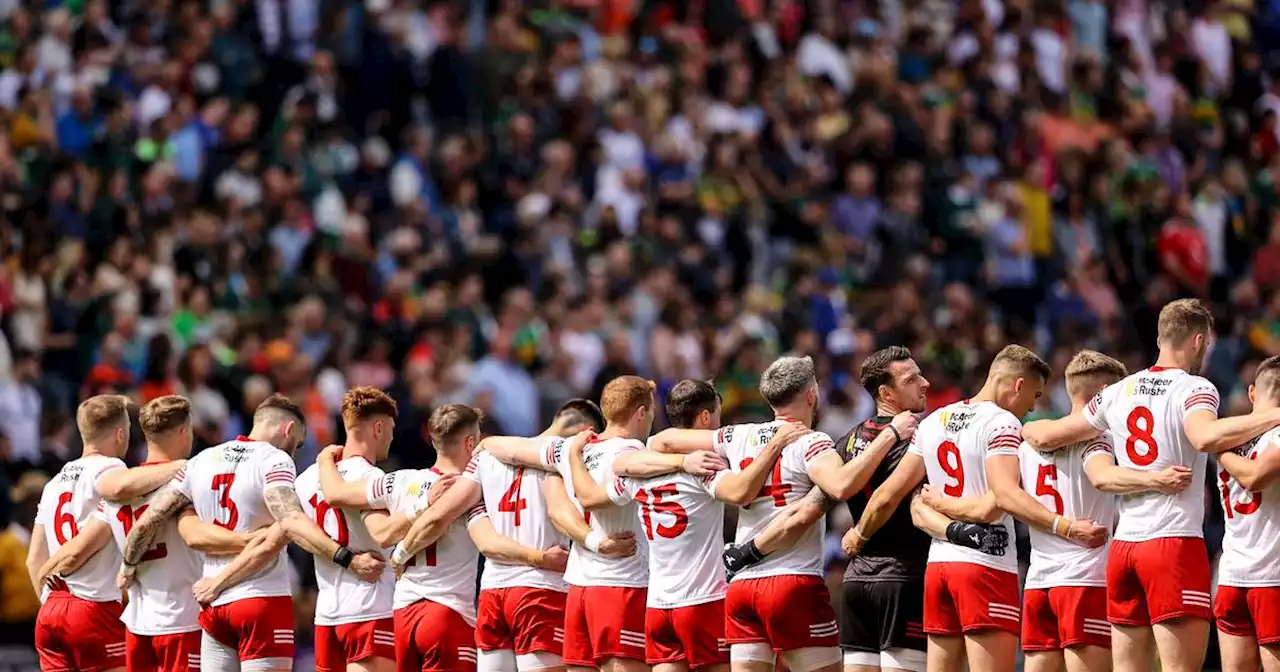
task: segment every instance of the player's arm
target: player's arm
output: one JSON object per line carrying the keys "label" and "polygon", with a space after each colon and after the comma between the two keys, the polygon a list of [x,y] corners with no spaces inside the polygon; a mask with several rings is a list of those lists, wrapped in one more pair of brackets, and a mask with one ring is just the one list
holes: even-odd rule
{"label": "player's arm", "polygon": [[832,452],[836,459],[823,458],[833,466],[825,469],[820,468],[820,479],[814,479],[815,484],[834,499],[842,501],[847,499],[864,488],[892,446],[904,439],[910,438],[917,424],[917,420],[914,414],[907,412],[896,415],[889,427],[883,429],[861,454],[845,463],[840,463],[838,455]]}
{"label": "player's arm", "polygon": [[1209,453],[1221,453],[1239,446],[1280,424],[1280,408],[1267,409],[1240,416],[1217,418],[1218,399],[1215,387],[1213,391],[1211,400],[1207,392],[1193,391],[1187,401],[1187,408],[1183,420],[1183,428],[1189,440],[1198,451]]}
{"label": "player's arm", "polygon": [[371,537],[380,547],[385,548],[393,546],[406,536],[414,521],[403,513],[393,513],[383,510],[369,510],[362,512],[362,518]]}
{"label": "player's arm", "polygon": [[[136,567],[142,556],[153,544],[163,525],[192,504],[187,494],[179,487],[167,487],[155,497],[127,535],[122,553],[124,559],[117,584],[122,589],[126,586],[136,572]],[[174,479],[178,481],[180,475]]]}
{"label": "player's arm", "polygon": [[925,502],[924,499],[918,491],[912,498],[910,509],[913,525],[935,539],[947,540],[947,527],[954,521]]}
{"label": "player's arm", "polygon": [[201,521],[196,513],[188,506],[179,515],[177,526],[179,534],[190,548],[208,555],[235,555],[241,552],[248,544],[253,535],[230,530]]}
{"label": "player's arm", "polygon": [[186,464],[186,460],[176,460],[164,463],[127,468],[117,468],[107,471],[98,478],[96,485],[98,493],[104,498],[114,501],[125,501],[135,499],[152,492],[169,483]]}
{"label": "player's arm", "polygon": [[86,562],[112,541],[112,534],[109,525],[102,519],[94,517],[70,540],[61,546],[53,556],[48,558],[38,570],[38,578],[42,584],[47,577],[53,575],[64,576],[75,572]]}
{"label": "player's arm", "polygon": [[396,546],[392,560],[394,564],[405,565],[414,554],[435,543],[447,532],[448,528],[453,522],[480,502],[482,494],[479,484],[471,479],[459,479],[437,501],[422,512],[413,522],[402,541]]}
{"label": "player's arm", "polygon": [[[809,433],[807,428],[797,423],[790,423],[778,429],[759,455],[746,468],[739,472],[730,472],[720,476],[716,484],[714,495],[719,500],[739,506],[746,506],[757,497],[785,448],[799,438]],[[699,453],[693,453],[684,456],[689,459]],[[794,505],[786,507],[791,510]]]}
{"label": "player's arm", "polygon": [[564,448],[567,452],[571,481],[574,487],[574,495],[580,505],[585,509],[590,510],[614,505],[605,487],[596,482],[588,470],[581,454],[582,449],[594,432],[582,432],[565,442]]}
{"label": "player's arm", "polygon": [[31,583],[37,594],[42,593],[44,577],[39,572],[49,558],[49,554],[45,532],[45,526],[38,520],[33,526],[26,561],[26,566]]}
{"label": "player's arm", "polygon": [[562,477],[550,473],[544,480],[542,489],[548,508],[548,516],[554,527],[577,544],[594,552],[610,557],[628,557],[636,553],[636,543],[632,532],[624,532],[613,535],[608,535],[592,530],[566,491]]}
{"label": "player's arm", "polygon": [[[1051,451],[1072,444],[1096,438],[1106,427],[1096,427],[1086,416],[1084,411],[1077,410],[1062,418],[1050,420],[1038,420],[1023,425],[1021,435],[1023,439],[1038,451]],[[1096,418],[1101,422],[1101,414],[1096,414]]]}
{"label": "player's arm", "polygon": [[1129,494],[1141,492],[1161,492],[1167,494],[1177,493],[1189,486],[1193,473],[1190,468],[1180,465],[1175,465],[1157,472],[1146,472],[1118,466],[1108,444],[1104,444],[1105,449],[1091,450],[1087,449],[1084,465],[1085,475],[1097,490],[1113,494]]}
{"label": "player's arm", "polygon": [[760,535],[742,544],[728,546],[724,554],[724,561],[727,569],[733,574],[759,562],[772,553],[791,547],[838,502],[815,486],[801,499],[790,504],[766,526]]}
{"label": "player's arm", "polygon": [[1015,454],[989,454],[985,462],[985,468],[989,487],[995,494],[997,503],[1001,510],[1036,528],[1068,539],[1076,543],[1090,547],[1098,547],[1106,542],[1109,527],[1102,527],[1087,519],[1073,520],[1048,509],[1021,487],[1018,458]]}
{"label": "player's arm", "polygon": [[698,451],[686,454],[663,453],[650,450],[628,450],[617,456],[612,466],[614,473],[619,476],[638,478],[645,478],[673,473],[681,471],[698,476],[704,476],[726,468],[727,464],[721,456],[709,451]]}
{"label": "player's arm", "polygon": [[975,549],[988,555],[1003,556],[1008,548],[1008,532],[1003,525],[952,520],[926,503],[920,491],[913,496],[910,508],[913,525],[935,539],[948,541],[954,544]]}
{"label": "player's arm", "polygon": [[1268,449],[1257,454],[1257,459],[1250,459],[1233,451],[1223,452],[1217,456],[1218,461],[1229,474],[1246,489],[1252,492],[1260,491],[1272,483],[1280,472],[1280,445],[1272,444]]}
{"label": "player's arm", "polygon": [[511,564],[521,564],[536,568],[559,572],[563,572],[567,561],[567,551],[557,546],[543,550],[524,545],[497,532],[487,514],[483,514],[471,523],[468,529],[469,535],[479,551],[486,559]]}
{"label": "player's arm", "polygon": [[337,459],[343,450],[342,446],[329,446],[318,455],[316,462],[321,492],[326,502],[335,507],[364,509],[370,506],[367,494],[368,479],[357,479],[348,481],[342,477],[337,467]]}
{"label": "player's arm", "polygon": [[904,455],[892,474],[873,492],[859,520],[846,534],[842,541],[842,546],[848,555],[856,555],[873,534],[882,527],[902,500],[913,492],[925,478],[926,472],[924,459],[913,451]]}
{"label": "player's arm", "polygon": [[193,585],[193,593],[198,603],[203,604],[210,603],[225,590],[262,571],[278,558],[288,542],[288,538],[280,524],[274,524],[253,533],[243,549],[214,577],[202,578]]}
{"label": "player's arm", "polygon": [[[269,511],[288,539],[304,550],[316,556],[331,559],[356,573],[362,580],[375,581],[380,577],[385,565],[380,556],[372,552],[353,553],[329,537],[322,528],[310,519],[304,512],[300,501],[290,479],[273,486],[269,481],[264,492],[264,499]],[[343,561],[339,562],[339,550],[345,550]]]}
{"label": "player's arm", "polygon": [[668,428],[650,437],[647,443],[648,449],[661,453],[676,453],[685,454],[700,451],[715,452],[715,444],[716,430]]}
{"label": "player's arm", "polygon": [[486,451],[501,462],[511,466],[525,467],[546,470],[553,461],[546,458],[544,453],[549,450],[553,450],[557,442],[543,438],[530,438],[506,436],[491,436],[485,438],[477,445],[476,452]]}
{"label": "player's arm", "polygon": [[993,523],[999,520],[1004,512],[1000,507],[994,490],[990,490],[982,495],[970,497],[940,497],[935,490],[926,484],[919,497],[926,505],[944,516],[953,520],[976,523]]}

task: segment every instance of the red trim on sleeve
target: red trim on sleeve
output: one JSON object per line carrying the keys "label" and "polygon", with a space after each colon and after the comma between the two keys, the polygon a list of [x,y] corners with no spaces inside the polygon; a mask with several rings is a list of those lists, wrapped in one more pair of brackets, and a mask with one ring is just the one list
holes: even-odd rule
{"label": "red trim on sleeve", "polygon": [[819,456],[823,451],[827,450],[834,449],[834,442],[826,440],[822,440],[817,442],[808,448],[805,454],[805,461],[811,460]]}
{"label": "red trim on sleeve", "polygon": [[1218,396],[1205,392],[1200,392],[1193,395],[1187,399],[1184,406],[1184,410],[1190,410],[1194,407],[1199,406],[1212,406],[1215,410],[1218,406],[1219,402]]}

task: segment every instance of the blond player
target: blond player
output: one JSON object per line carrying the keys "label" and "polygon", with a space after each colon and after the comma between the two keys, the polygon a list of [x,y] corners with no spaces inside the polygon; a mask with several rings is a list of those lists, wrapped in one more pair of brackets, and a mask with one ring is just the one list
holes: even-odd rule
{"label": "blond player", "polygon": [[[37,591],[46,584],[47,561],[88,527],[103,497],[126,501],[143,495],[161,486],[182,466],[181,462],[129,470],[122,460],[129,444],[129,399],[118,395],[99,395],[84,401],[77,410],[77,423],[84,445],[81,457],[66,464],[44,489],[32,533],[27,564]],[[120,619],[123,609],[113,578],[121,558],[105,526],[95,526],[97,530],[80,555],[84,560],[78,570],[65,577],[52,577],[37,619],[35,641],[42,669],[94,672],[126,669],[126,632]]]}
{"label": "blond player", "polygon": [[[1280,408],[1240,417],[1217,419],[1219,396],[1213,384],[1198,375],[1213,328],[1213,316],[1199,301],[1187,299],[1171,302],[1162,309],[1158,322],[1159,355],[1155,366],[1129,376],[1100,392],[1085,408],[1062,419],[1029,423],[1024,429],[1024,439],[1041,451],[1092,439],[1109,429],[1114,440],[1117,465],[1144,471],[1158,471],[1175,465],[1192,469],[1192,483],[1205,483],[1206,453],[1217,453],[1239,446],[1280,423]],[[1107,562],[1108,619],[1113,627],[1113,660],[1117,671],[1131,672],[1151,670],[1157,650],[1164,672],[1198,672],[1203,665],[1211,613],[1209,563],[1203,538],[1204,492],[1195,486],[1172,496],[1153,492],[1120,500],[1119,520]]]}
{"label": "blond player", "polygon": [[[318,590],[315,617],[315,652],[317,672],[391,672],[395,666],[393,607],[395,577],[388,571],[376,583],[365,582],[330,559],[318,558],[314,564]],[[360,481],[384,475],[375,464],[387,457],[394,433],[397,403],[382,390],[371,387],[356,387],[345,394],[340,408],[347,440],[335,468],[344,481]],[[409,520],[405,515],[336,506],[326,500],[321,490],[320,465],[312,465],[297,477],[296,489],[304,511],[336,542],[355,551],[381,551],[392,546],[408,528]]]}
{"label": "blond player", "polygon": [[[201,452],[176,474],[170,487],[158,494],[127,536],[117,585],[127,586],[137,574],[144,555],[152,547],[165,522],[190,505],[201,520],[238,532],[247,532],[278,523],[287,537],[312,554],[336,560],[369,581],[377,581],[386,567],[379,556],[369,553],[356,553],[332,540],[303,512],[294,487],[295,469],[292,454],[305,438],[305,420],[299,407],[281,395],[272,395],[255,410],[252,430],[248,438],[243,436]],[[287,560],[281,552],[268,567],[242,582],[224,589],[200,615],[202,630],[201,669],[207,672],[292,670],[294,624],[292,597]],[[204,561],[204,577],[215,577],[238,561],[210,555]]]}
{"label": "blond player", "polygon": [[[1096,520],[1109,527],[1116,514],[1116,494],[1133,495],[1146,491],[1172,493],[1184,490],[1191,481],[1191,470],[1178,465],[1153,473],[1117,467],[1109,433],[1097,438],[1050,453],[1040,453],[1024,442],[1019,449],[1022,488],[1046,510],[1030,522],[1031,557],[1023,597],[1022,643],[1028,672],[1056,672],[1066,666],[1067,672],[1104,672],[1111,669],[1111,630],[1106,618],[1106,560],[1109,545],[1089,547],[1059,536],[1054,530],[1069,529],[1074,519]],[[1096,393],[1128,374],[1121,362],[1087,349],[1077,354],[1065,368],[1066,386],[1074,408],[1083,408]]]}
{"label": "blond player", "polygon": [[[1275,484],[1280,471],[1280,430],[1274,429],[1236,449],[1218,455],[1220,469],[1218,475],[1219,493],[1224,508],[1226,529],[1218,569],[1218,586],[1214,608],[1223,672],[1275,672],[1280,669],[1280,562],[1277,558],[1277,540],[1280,536],[1280,488]],[[1265,413],[1280,406],[1280,357],[1271,357],[1261,362],[1249,392],[1255,413]]]}

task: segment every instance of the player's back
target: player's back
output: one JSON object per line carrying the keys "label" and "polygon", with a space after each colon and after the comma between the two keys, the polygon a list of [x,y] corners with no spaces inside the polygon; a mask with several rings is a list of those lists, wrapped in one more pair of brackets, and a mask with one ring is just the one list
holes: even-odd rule
{"label": "player's back", "polygon": [[[1016,456],[1020,440],[1021,422],[1010,413],[993,402],[965,400],[945,406],[933,412],[917,427],[909,451],[922,457],[925,463],[928,481],[940,495],[953,498],[979,497],[989,492],[985,466],[986,458],[995,455]],[[993,556],[943,540],[934,539],[931,543],[928,562],[967,562],[1009,572],[1017,572],[1016,553]],[[1011,516],[1003,514],[999,523],[1005,527],[1010,540],[1015,538]]]}
{"label": "player's back", "polygon": [[[1276,552],[1276,541],[1280,536],[1280,483],[1272,483],[1260,492],[1250,492],[1219,466],[1218,481],[1218,495],[1224,507],[1225,529],[1222,554],[1219,563],[1219,584],[1240,587],[1263,587],[1280,585],[1280,558]],[[1256,460],[1261,453],[1279,449],[1274,444],[1280,440],[1280,429],[1272,429],[1253,441],[1235,450],[1236,454]]]}
{"label": "player's back", "polygon": [[[551,524],[542,486],[547,474],[540,470],[508,466],[485,451],[474,459],[475,468],[471,478],[479,483],[485,507],[492,525],[497,533],[529,547],[544,550],[557,545],[569,549],[570,541]],[[518,587],[545,588],[560,591],[568,590],[562,574],[520,564],[509,564],[490,559],[485,562],[481,583],[481,589]]]}
{"label": "player's back", "polygon": [[[1024,441],[1018,451],[1022,487],[1048,509],[1069,519],[1088,519],[1104,527],[1111,527],[1116,515],[1116,496],[1097,490],[1088,479],[1084,465],[1090,459],[1100,455],[1111,456],[1113,451],[1110,435],[1104,432],[1102,436],[1049,453],[1038,452]],[[1030,527],[1031,557],[1025,586],[1032,589],[1065,586],[1106,586],[1105,566],[1110,544],[1089,548],[1053,534]]]}
{"label": "player's back", "polygon": [[[812,431],[785,447],[756,498],[739,511],[735,542],[741,544],[760,535],[774,518],[791,503],[804,497],[814,485],[808,474],[807,463],[833,448],[835,444],[826,433]],[[823,576],[822,526],[814,525],[809,527],[801,538],[790,548],[771,554],[763,561],[736,574],[733,580],[785,575],[804,575]],[[777,420],[765,423],[727,426],[717,431],[715,441],[716,451],[725,457],[731,469],[740,472],[756,459],[785,421]]]}
{"label": "player's back", "polygon": [[[197,627],[200,609],[190,588],[202,576],[204,556],[188,546],[179,533],[176,519],[165,523],[152,546],[141,557],[135,579],[128,588],[128,599],[122,618],[130,632],[141,635],[161,635],[188,632]],[[109,525],[117,548],[123,551],[126,537],[162,488],[129,503],[118,503],[103,499],[99,511],[102,520]]]}
{"label": "player's back", "polygon": [[[326,558],[316,558],[315,573],[319,589],[316,604],[315,620],[318,625],[336,625],[374,620],[391,616],[394,587],[394,574],[387,571],[379,582],[368,582]],[[379,547],[369,532],[360,510],[334,507],[325,501],[320,486],[318,466],[312,465],[297,477],[296,489],[305,513],[339,544],[351,548],[354,552],[375,551],[389,558],[389,550]],[[361,456],[354,456],[338,461],[336,468],[345,481],[358,481],[382,476],[383,471]]]}
{"label": "player's back", "polygon": [[[265,502],[265,490],[275,487],[294,488],[295,466],[291,456],[268,443],[240,437],[206,450],[192,458],[173,480],[189,495],[194,510],[201,520],[236,532],[250,532],[275,522]],[[276,560],[261,572],[224,591],[214,602],[214,607],[246,598],[288,596],[292,594],[285,551],[281,551]],[[203,576],[213,577],[230,563],[234,556],[211,556],[205,556]]]}
{"label": "player's back", "polygon": [[724,505],[713,496],[718,476],[698,477],[679,472],[645,479],[624,478],[614,485],[610,497],[616,497],[619,488],[637,503],[644,536],[648,542],[649,584],[647,603],[649,607],[666,609],[706,603],[724,598],[727,586],[722,558]]}
{"label": "player's back", "polygon": [[[479,554],[467,531],[467,525],[478,516],[484,515],[483,506],[477,505],[462,518],[454,522],[438,540],[413,556],[396,582],[394,593],[394,608],[399,609],[421,600],[429,600],[446,606],[461,614],[468,623],[474,624],[476,615],[475,602]],[[372,507],[408,514],[415,510],[425,510],[429,489],[446,474],[436,468],[400,470],[373,478],[368,483],[368,500]]]}
{"label": "player's back", "polygon": [[[95,484],[103,474],[111,470],[125,468],[122,460],[99,455],[92,455],[68,462],[43,489],[36,520],[44,525],[47,548],[51,556],[78,534],[98,509],[101,500]],[[120,601],[121,595],[114,582],[122,560],[119,548],[109,545],[95,554],[76,571],[64,578],[67,588],[73,596],[96,602]]]}
{"label": "player's back", "polygon": [[1218,407],[1218,390],[1207,380],[1178,369],[1154,367],[1129,376],[1103,390],[1086,407],[1085,416],[1095,427],[1111,430],[1118,466],[1144,471],[1159,471],[1176,464],[1193,469],[1192,486],[1172,496],[1156,492],[1139,493],[1122,497],[1119,504],[1120,518],[1115,535],[1116,540],[1141,541],[1164,537],[1203,537],[1204,493],[1197,485],[1205,482],[1206,456],[1195,449],[1186,435],[1183,424],[1185,416],[1193,410],[1210,410],[1216,415]]}
{"label": "player's back", "polygon": [[[565,578],[569,584],[579,586],[646,587],[648,583],[647,543],[640,526],[636,504],[632,502],[621,506],[607,506],[591,511],[584,511],[584,516],[593,531],[598,531],[607,536],[627,532],[634,534],[637,542],[637,554],[624,558],[610,558],[591,551],[575,543],[571,549]],[[613,462],[621,453],[644,449],[644,445],[637,440],[614,437],[589,441],[582,451],[585,466],[596,482],[608,487],[615,481]],[[574,495],[571,470],[566,441],[550,441],[544,461],[548,468],[556,470],[563,477],[568,494],[582,512],[582,507]]]}

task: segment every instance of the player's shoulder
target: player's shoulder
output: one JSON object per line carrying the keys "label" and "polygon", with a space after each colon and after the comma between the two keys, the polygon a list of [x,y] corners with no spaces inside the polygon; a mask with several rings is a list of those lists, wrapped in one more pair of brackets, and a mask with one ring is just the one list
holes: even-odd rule
{"label": "player's shoulder", "polygon": [[977,406],[975,410],[989,427],[1000,427],[1009,426],[1016,427],[1020,429],[1022,425],[1020,418],[1008,410],[994,403],[989,402]]}
{"label": "player's shoulder", "polygon": [[[336,464],[339,473],[345,478],[350,480],[375,477],[384,473],[382,469],[375,465],[363,456],[352,456],[342,460]],[[307,470],[309,471],[317,468],[314,464]]]}
{"label": "player's shoulder", "polygon": [[1276,427],[1268,430],[1262,434],[1232,450],[1237,454],[1246,457],[1260,453],[1269,449],[1277,443],[1280,443],[1280,427]]}
{"label": "player's shoulder", "polygon": [[830,435],[825,432],[816,430],[811,430],[794,441],[789,447],[790,449],[807,451],[812,448],[834,447],[834,442]]}
{"label": "player's shoulder", "polygon": [[645,443],[637,439],[622,437],[609,437],[588,442],[584,450],[593,450],[601,452],[611,452],[618,453],[636,450],[642,450],[646,448]]}

